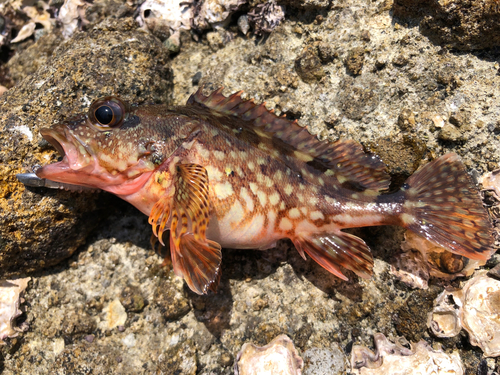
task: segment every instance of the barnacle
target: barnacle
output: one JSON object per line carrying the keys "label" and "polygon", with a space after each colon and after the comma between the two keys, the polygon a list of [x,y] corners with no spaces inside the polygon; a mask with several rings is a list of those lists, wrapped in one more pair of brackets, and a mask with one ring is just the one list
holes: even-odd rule
{"label": "barnacle", "polygon": [[248,13],[248,20],[251,25],[253,25],[254,31],[255,34],[260,35],[264,33],[269,33],[273,30],[284,20],[285,14],[285,10],[284,6],[278,4],[273,0],[267,2],[262,4],[259,4]]}

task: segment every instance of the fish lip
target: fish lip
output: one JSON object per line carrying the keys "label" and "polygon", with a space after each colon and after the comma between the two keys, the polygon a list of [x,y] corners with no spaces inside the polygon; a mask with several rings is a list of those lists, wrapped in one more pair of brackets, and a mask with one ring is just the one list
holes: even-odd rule
{"label": "fish lip", "polygon": [[36,171],[37,176],[55,181],[66,182],[59,179],[58,176],[63,173],[80,171],[94,168],[94,159],[85,144],[72,134],[69,131],[66,126],[57,126],[49,128],[44,128],[40,129],[40,133],[59,153],[63,157],[61,161],[44,166]]}

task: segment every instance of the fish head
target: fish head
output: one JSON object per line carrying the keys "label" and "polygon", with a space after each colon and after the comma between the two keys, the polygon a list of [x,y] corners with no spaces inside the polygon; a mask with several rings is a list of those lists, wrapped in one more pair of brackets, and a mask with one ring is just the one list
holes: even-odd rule
{"label": "fish head", "polygon": [[118,195],[125,195],[133,193],[140,189],[158,166],[159,162],[155,147],[158,148],[157,132],[151,130],[151,121],[141,122],[141,117],[136,114],[137,108],[129,106],[119,98],[110,96],[94,101],[90,107],[87,114],[82,114],[48,128],[43,128],[39,131],[43,137],[55,147],[62,156],[62,160],[45,166],[35,171],[38,177],[65,183],[102,189]]}

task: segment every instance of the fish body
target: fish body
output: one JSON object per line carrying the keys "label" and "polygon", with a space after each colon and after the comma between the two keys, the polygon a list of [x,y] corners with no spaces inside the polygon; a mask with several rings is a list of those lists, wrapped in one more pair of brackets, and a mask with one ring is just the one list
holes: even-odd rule
{"label": "fish body", "polygon": [[458,156],[448,153],[425,166],[415,174],[396,193],[384,194],[390,182],[385,166],[376,156],[365,153],[359,144],[351,140],[342,140],[332,143],[319,141],[304,127],[272,113],[263,106],[242,99],[240,92],[225,98],[220,89],[205,97],[200,90],[192,95],[185,106],[171,107],[160,105],[129,107],[118,98],[108,96],[93,103],[88,114],[40,131],[64,156],[62,161],[43,167],[36,172],[39,177],[59,182],[106,190],[128,201],[149,217],[154,233],[163,244],[164,231],[170,230],[170,249],[175,273],[185,279],[191,289],[200,294],[216,288],[220,275],[221,247],[266,249],[274,246],[279,239],[290,238],[303,258],[307,254],[329,271],[345,280],[341,266],[363,277],[370,277],[373,261],[369,248],[359,237],[341,231],[346,228],[379,225],[400,225],[456,253],[474,259],[487,259],[493,251],[492,228],[477,192],[471,183]]}

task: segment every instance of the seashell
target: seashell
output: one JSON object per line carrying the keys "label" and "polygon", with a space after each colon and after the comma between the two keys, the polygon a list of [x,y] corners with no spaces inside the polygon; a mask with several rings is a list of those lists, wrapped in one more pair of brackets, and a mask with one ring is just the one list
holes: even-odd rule
{"label": "seashell", "polygon": [[191,21],[194,15],[193,10],[193,2],[178,0],[146,0],[139,9],[139,15],[136,19],[140,26],[156,35],[157,33],[163,35],[157,35],[160,39],[165,40],[171,35],[176,34],[182,29],[187,30],[191,29]]}
{"label": "seashell", "polygon": [[481,181],[484,190],[492,190],[495,194],[498,200],[500,200],[500,169],[498,169],[493,171],[482,176]]}
{"label": "seashell", "polygon": [[438,296],[434,303],[434,309],[428,316],[427,326],[436,337],[453,337],[459,334],[462,328],[462,327],[459,315],[462,302],[460,298],[455,299],[454,293],[450,290],[446,290]]}
{"label": "seashell", "polygon": [[255,35],[261,35],[264,33],[270,33],[284,20],[285,16],[285,7],[282,5],[278,5],[275,0],[271,0],[261,4],[259,4],[248,13],[248,17],[249,23],[253,26]]}
{"label": "seashell", "polygon": [[60,9],[57,19],[61,22],[63,26],[62,33],[65,38],[71,37],[78,27],[80,19],[81,24],[85,24],[89,22],[89,21],[85,19],[85,8],[89,5],[83,0],[65,0],[63,5]]}
{"label": "seashell", "polygon": [[411,349],[406,348],[403,344],[408,344],[404,338],[400,338],[399,342],[393,343],[388,340],[381,332],[374,335],[374,340],[376,351],[375,353],[363,346],[355,345],[352,350],[351,359],[352,372],[355,374],[366,375],[404,375],[408,374],[417,375],[425,375],[429,374],[440,375],[464,375],[464,369],[459,356],[457,353],[448,354],[440,350],[433,349],[428,343],[423,340],[415,344],[410,344]]}
{"label": "seashell", "polygon": [[245,343],[237,356],[235,366],[235,375],[248,375],[252,374],[269,375],[301,375],[303,367],[303,361],[297,352],[291,339],[285,335],[280,335],[275,338],[266,346],[260,347],[250,343]]}
{"label": "seashell", "polygon": [[486,263],[486,261],[474,260],[470,259],[454,254],[443,248],[417,235],[410,231],[406,231],[405,236],[405,240],[401,246],[403,252],[395,257],[395,261],[391,266],[391,271],[396,277],[410,286],[416,288],[427,289],[427,283],[430,277],[448,280],[452,280],[458,277],[466,277],[471,275],[478,268]]}
{"label": "seashell", "polygon": [[428,319],[428,326],[433,334],[439,337],[452,337],[457,335],[463,327],[468,332],[470,343],[481,348],[485,357],[500,357],[500,280],[488,276],[483,272],[466,282],[462,289],[452,289],[446,290],[435,300],[435,306]]}
{"label": "seashell", "polygon": [[[19,333],[25,331],[28,327],[25,325],[17,326],[15,321],[24,311],[19,307],[24,301],[23,296],[24,292],[31,278],[27,278],[12,280],[4,280],[0,281],[0,340],[16,337]],[[0,345],[4,342],[0,341]]]}
{"label": "seashell", "polygon": [[193,25],[195,29],[201,30],[213,28],[224,27],[229,24],[231,15],[242,7],[248,0],[203,0],[197,7],[193,21]]}
{"label": "seashell", "polygon": [[26,6],[22,8],[22,12],[24,12],[31,20],[23,26],[16,37],[17,38],[12,39],[10,43],[16,43],[26,39],[32,35],[35,31],[36,23],[41,24],[46,32],[50,31],[55,21],[47,10],[48,10],[48,6],[44,1],[39,1],[38,5],[39,4],[42,8],[41,12],[38,7],[32,6]]}
{"label": "seashell", "polygon": [[11,40],[11,43],[16,43],[21,41],[24,40],[29,37],[34,33],[36,25],[35,22],[29,22],[23,26],[16,37]]}

